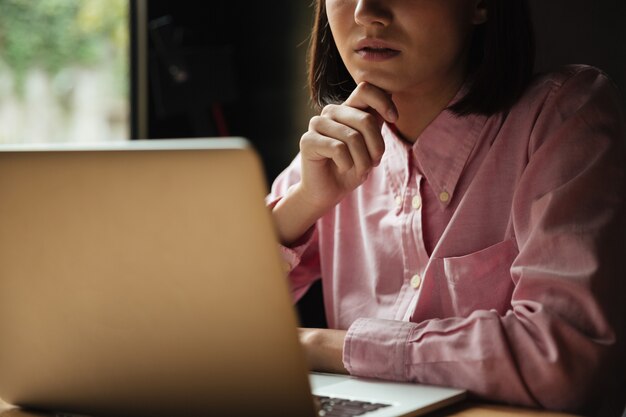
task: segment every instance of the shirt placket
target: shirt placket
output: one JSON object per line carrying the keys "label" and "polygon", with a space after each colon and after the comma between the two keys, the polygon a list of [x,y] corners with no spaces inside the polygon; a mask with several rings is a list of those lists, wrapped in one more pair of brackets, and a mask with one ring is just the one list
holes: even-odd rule
{"label": "shirt placket", "polygon": [[421,186],[423,177],[412,167],[411,159],[407,157],[407,177],[400,194],[396,198],[397,212],[400,222],[402,241],[403,273],[403,284],[395,306],[395,320],[403,320],[407,315],[407,310],[421,289],[424,273],[428,260],[428,255],[423,241],[422,197]]}

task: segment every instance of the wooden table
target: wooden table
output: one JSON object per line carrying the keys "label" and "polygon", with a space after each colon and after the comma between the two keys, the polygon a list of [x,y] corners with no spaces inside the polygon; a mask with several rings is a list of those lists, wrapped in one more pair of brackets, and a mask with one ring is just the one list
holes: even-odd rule
{"label": "wooden table", "polygon": [[[430,417],[577,417],[570,414],[505,406],[467,401],[435,412],[428,415]],[[0,399],[0,417],[52,417],[54,414],[30,412],[13,408]]]}

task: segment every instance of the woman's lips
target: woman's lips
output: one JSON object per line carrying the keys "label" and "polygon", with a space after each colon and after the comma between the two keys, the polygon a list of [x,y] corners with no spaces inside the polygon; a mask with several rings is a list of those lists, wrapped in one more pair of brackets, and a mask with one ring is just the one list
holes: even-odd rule
{"label": "woman's lips", "polygon": [[398,55],[399,55],[400,51],[389,48],[380,48],[364,47],[355,51],[360,57],[366,60],[373,61],[383,61],[391,59]]}
{"label": "woman's lips", "polygon": [[367,38],[368,39],[363,39],[356,44],[355,51],[361,58],[371,61],[383,61],[391,59],[400,54],[399,50],[393,48],[393,46],[386,42],[379,39],[375,39]]}

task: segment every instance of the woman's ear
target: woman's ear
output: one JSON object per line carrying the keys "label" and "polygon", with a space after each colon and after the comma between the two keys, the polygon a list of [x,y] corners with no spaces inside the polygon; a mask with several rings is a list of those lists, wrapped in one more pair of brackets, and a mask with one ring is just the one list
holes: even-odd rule
{"label": "woman's ear", "polygon": [[[472,22],[475,25],[479,25],[485,23],[488,19],[488,11],[487,0],[476,0],[474,3],[474,10]],[[495,0],[500,2],[501,0]],[[510,1],[508,0],[502,0],[504,1]]]}

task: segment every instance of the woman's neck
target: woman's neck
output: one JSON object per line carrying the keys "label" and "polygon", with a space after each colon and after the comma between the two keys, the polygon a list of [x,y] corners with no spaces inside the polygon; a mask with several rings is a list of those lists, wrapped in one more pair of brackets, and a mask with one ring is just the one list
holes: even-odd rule
{"label": "woman's neck", "polygon": [[415,143],[426,128],[450,103],[456,95],[463,84],[463,80],[460,76],[457,80],[445,83],[440,87],[418,93],[412,92],[393,94],[392,98],[398,110],[399,117],[395,125],[398,132],[403,139],[411,143]]}

